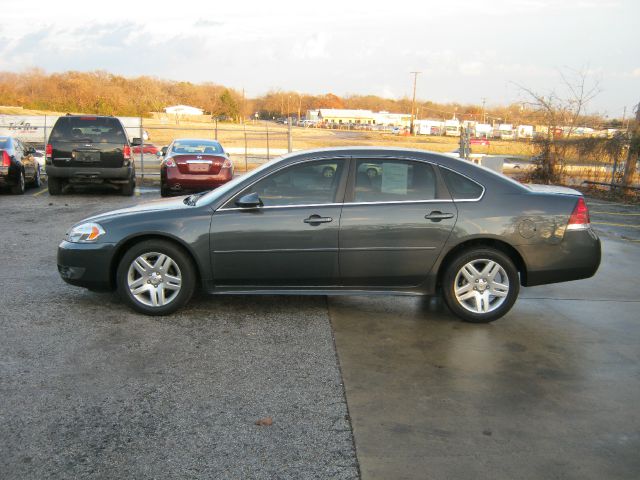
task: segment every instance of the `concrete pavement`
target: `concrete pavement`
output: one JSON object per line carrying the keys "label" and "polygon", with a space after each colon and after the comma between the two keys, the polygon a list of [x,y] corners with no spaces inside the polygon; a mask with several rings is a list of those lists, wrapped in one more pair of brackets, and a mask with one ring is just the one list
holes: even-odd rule
{"label": "concrete pavement", "polygon": [[439,301],[401,297],[337,297],[328,302],[363,479],[562,479],[637,479],[640,471],[640,381],[640,299],[638,292],[640,249],[637,244],[604,238],[604,254],[601,268],[594,278],[577,282],[524,289],[514,308],[506,317],[488,325],[465,324],[453,317]]}

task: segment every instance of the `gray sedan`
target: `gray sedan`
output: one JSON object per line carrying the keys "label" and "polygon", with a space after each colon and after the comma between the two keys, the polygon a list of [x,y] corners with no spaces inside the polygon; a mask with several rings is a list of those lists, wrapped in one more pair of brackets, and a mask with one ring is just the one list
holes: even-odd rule
{"label": "gray sedan", "polygon": [[[58,269],[65,282],[94,290],[117,289],[123,300],[136,310],[151,315],[168,315],[187,303],[197,286],[212,294],[378,294],[443,295],[448,307],[464,321],[488,322],[505,315],[515,303],[520,287],[588,278],[596,272],[601,258],[600,241],[590,226],[587,208],[580,193],[570,189],[526,186],[462,160],[417,150],[356,147],[307,151],[284,156],[207,193],[149,203],[93,216],[72,226],[58,250]],[[331,168],[333,175],[323,174]]]}

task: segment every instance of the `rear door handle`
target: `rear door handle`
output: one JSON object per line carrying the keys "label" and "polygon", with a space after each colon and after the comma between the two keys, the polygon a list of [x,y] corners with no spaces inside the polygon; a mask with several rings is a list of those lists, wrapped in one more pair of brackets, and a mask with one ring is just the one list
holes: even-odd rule
{"label": "rear door handle", "polygon": [[328,223],[333,221],[332,217],[323,217],[319,215],[311,215],[311,216],[305,219],[304,220],[304,224],[305,223],[313,225],[323,223]]}
{"label": "rear door handle", "polygon": [[426,215],[425,214],[425,218],[434,222],[438,222],[444,219],[449,219],[454,217],[454,213],[443,213],[439,211],[432,211],[432,212]]}

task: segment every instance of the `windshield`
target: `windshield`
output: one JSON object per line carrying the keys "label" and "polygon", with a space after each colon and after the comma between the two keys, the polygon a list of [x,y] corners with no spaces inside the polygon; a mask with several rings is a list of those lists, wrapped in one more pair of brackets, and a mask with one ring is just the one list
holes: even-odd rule
{"label": "windshield", "polygon": [[172,146],[171,153],[176,154],[223,154],[224,152],[223,148],[217,141],[205,140],[199,140],[195,139],[193,140],[175,140]]}

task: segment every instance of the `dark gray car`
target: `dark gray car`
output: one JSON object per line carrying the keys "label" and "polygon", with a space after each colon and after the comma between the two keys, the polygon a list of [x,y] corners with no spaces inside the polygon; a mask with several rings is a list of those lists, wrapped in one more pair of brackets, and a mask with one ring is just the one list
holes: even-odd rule
{"label": "dark gray car", "polygon": [[487,322],[503,316],[514,304],[520,287],[592,277],[600,263],[600,241],[591,228],[585,202],[578,192],[568,189],[534,189],[462,160],[418,150],[357,147],[308,151],[285,156],[206,194],[156,201],[91,217],[72,227],[58,250],[58,269],[64,281],[95,290],[117,289],[124,300],[139,312],[155,315],[170,314],[188,302],[197,285],[214,294],[401,294],[430,295],[441,292],[451,310],[466,321]]}

